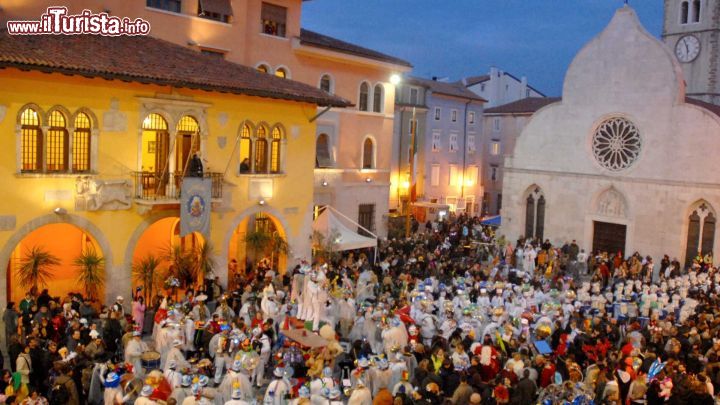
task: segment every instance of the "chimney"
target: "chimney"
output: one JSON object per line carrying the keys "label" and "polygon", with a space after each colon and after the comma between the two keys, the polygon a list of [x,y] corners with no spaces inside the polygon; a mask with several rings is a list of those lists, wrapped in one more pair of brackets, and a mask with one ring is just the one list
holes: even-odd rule
{"label": "chimney", "polygon": [[437,76],[432,76],[432,80],[435,81],[437,81]]}
{"label": "chimney", "polygon": [[495,77],[499,76],[499,70],[495,67],[491,67],[490,70],[490,77]]}

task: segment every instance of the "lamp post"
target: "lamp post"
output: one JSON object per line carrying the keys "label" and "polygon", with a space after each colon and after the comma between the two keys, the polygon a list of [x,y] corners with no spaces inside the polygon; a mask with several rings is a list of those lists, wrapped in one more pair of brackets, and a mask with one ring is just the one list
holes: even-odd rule
{"label": "lamp post", "polygon": [[416,130],[417,126],[416,119],[416,107],[413,105],[411,124],[410,155],[409,169],[410,173],[410,184],[408,196],[408,202],[406,210],[405,227],[405,234],[406,238],[410,236],[411,226],[411,211],[413,199],[413,192],[415,185],[415,177],[414,168],[415,152]]}

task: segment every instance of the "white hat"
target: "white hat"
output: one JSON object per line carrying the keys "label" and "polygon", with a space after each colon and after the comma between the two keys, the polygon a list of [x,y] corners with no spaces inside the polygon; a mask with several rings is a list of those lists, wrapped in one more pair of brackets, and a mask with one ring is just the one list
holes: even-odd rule
{"label": "white hat", "polygon": [[148,397],[153,394],[154,389],[152,386],[148,385],[144,385],[141,391],[140,395],[144,397]]}
{"label": "white hat", "polygon": [[125,299],[121,296],[117,296],[116,299],[118,301],[124,300]]}
{"label": "white hat", "polygon": [[89,332],[89,336],[93,339],[95,339],[99,337],[100,335],[98,331],[96,330],[92,330]]}
{"label": "white hat", "polygon": [[200,294],[194,299],[199,302],[206,301],[208,299],[207,295],[203,294]]}
{"label": "white hat", "polygon": [[179,346],[183,345],[183,342],[179,339],[175,339],[173,342],[173,346]]}

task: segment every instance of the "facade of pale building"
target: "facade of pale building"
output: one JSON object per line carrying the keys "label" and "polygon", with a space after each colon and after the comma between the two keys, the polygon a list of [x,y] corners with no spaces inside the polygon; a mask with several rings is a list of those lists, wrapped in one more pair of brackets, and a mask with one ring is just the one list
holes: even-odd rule
{"label": "facade of pale building", "polygon": [[575,239],[583,249],[629,253],[637,251],[659,261],[664,253],[683,261],[698,254],[717,250],[719,241],[715,234],[717,211],[720,207],[720,176],[708,157],[708,151],[720,150],[720,122],[716,106],[687,98],[682,67],[671,49],[648,33],[641,25],[633,9],[626,6],[617,11],[607,27],[577,53],[566,74],[561,101],[546,106],[534,114],[519,137],[512,155],[506,158],[504,167],[502,233],[513,239],[519,236],[548,238],[556,244]]}
{"label": "facade of pale building", "polygon": [[546,97],[543,93],[528,84],[528,79],[524,76],[518,78],[512,74],[501,70],[495,67],[491,67],[488,74],[463,78],[457,83],[463,85],[469,90],[486,100],[485,108],[491,108],[513,102],[528,97]]}

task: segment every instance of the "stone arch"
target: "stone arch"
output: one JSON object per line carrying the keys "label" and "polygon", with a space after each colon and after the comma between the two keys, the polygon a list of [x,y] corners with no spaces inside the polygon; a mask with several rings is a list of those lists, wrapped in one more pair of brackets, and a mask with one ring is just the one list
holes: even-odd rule
{"label": "stone arch", "polygon": [[45,111],[38,105],[34,103],[28,103],[19,108],[16,117],[16,124],[20,127],[22,120],[22,115],[26,109],[30,108],[36,112],[38,116],[39,124],[42,127],[46,125],[47,121],[47,117]]}
{"label": "stone arch", "polygon": [[177,217],[179,213],[171,211],[161,211],[145,217],[141,223],[136,227],[128,241],[127,244],[124,256],[124,260],[125,266],[129,269],[131,268],[134,254],[138,243],[141,237],[150,226],[159,220],[170,217]]}
{"label": "stone arch", "polygon": [[704,256],[709,253],[713,254],[716,236],[717,212],[711,204],[705,199],[699,199],[689,205],[686,211],[683,223],[685,224],[684,230],[685,238],[685,265],[689,266],[697,255]]}
{"label": "stone arch", "polygon": [[523,194],[523,198],[521,201],[525,208],[524,236],[527,238],[534,238],[543,239],[544,235],[546,207],[547,203],[543,189],[538,184],[533,184],[527,188]]}
{"label": "stone arch", "polygon": [[73,113],[70,119],[74,126],[75,121],[77,117],[80,113],[87,115],[91,122],[91,128],[94,130],[99,130],[98,119],[95,113],[91,109],[84,107],[80,107]]}
{"label": "stone arch", "polygon": [[613,186],[610,186],[599,192],[595,197],[593,201],[593,212],[596,214],[608,217],[627,218],[629,215],[629,204],[624,194]]}

